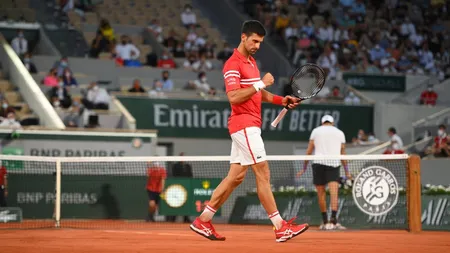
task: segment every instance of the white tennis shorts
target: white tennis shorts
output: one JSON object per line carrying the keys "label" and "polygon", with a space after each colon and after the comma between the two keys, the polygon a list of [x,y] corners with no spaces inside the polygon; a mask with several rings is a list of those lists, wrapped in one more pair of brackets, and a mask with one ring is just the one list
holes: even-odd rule
{"label": "white tennis shorts", "polygon": [[252,165],[266,160],[266,153],[263,141],[261,137],[261,129],[257,127],[249,127],[234,133],[231,136],[232,142],[230,163],[239,163],[244,166],[247,165]]}

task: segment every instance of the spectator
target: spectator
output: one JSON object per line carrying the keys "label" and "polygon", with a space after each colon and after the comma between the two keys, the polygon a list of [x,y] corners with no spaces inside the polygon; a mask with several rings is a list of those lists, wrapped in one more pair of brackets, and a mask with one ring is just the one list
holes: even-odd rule
{"label": "spectator", "polygon": [[200,72],[198,75],[198,79],[193,81],[189,81],[186,87],[186,89],[191,89],[207,93],[210,91],[210,86],[207,82],[206,72]]}
{"label": "spectator", "polygon": [[116,45],[115,49],[116,63],[120,66],[127,66],[131,65],[133,60],[139,59],[140,53],[139,49],[134,45],[128,37],[129,36],[122,35],[121,38],[121,43]]}
{"label": "spectator", "polygon": [[175,58],[185,58],[186,56],[186,54],[184,50],[184,45],[181,43],[177,43],[176,48],[171,52]]}
{"label": "spectator", "polygon": [[390,146],[385,150],[383,154],[402,154],[404,153],[403,148],[403,142],[399,135],[398,137],[395,127],[390,127],[387,134],[390,138]]}
{"label": "spectator", "polygon": [[163,34],[163,29],[160,25],[158,20],[157,19],[153,19],[151,23],[148,25],[147,29],[156,39],[158,43],[162,43],[164,41]]}
{"label": "spectator", "polygon": [[69,71],[71,71],[70,68],[69,67],[68,58],[65,56],[63,56],[60,60],[55,62],[53,66],[56,70],[56,75],[59,77],[61,77],[66,69],[69,69]]}
{"label": "spectator", "polygon": [[144,88],[141,85],[141,83],[139,79],[134,79],[133,83],[133,87],[128,90],[128,92],[135,93],[144,93],[146,92]]}
{"label": "spectator", "polygon": [[[217,58],[217,59],[222,61],[224,64],[228,59],[233,53],[233,49],[229,46],[229,44],[225,42],[224,45],[223,50],[218,53]],[[450,58],[449,56],[449,60],[450,62]]]}
{"label": "spectator", "polygon": [[89,87],[88,90],[87,95],[82,100],[83,105],[88,109],[93,109],[108,110],[109,108],[110,97],[108,93],[104,88],[100,88],[97,84],[96,82],[92,82]]}
{"label": "spectator", "polygon": [[433,86],[429,85],[431,86],[428,86],[427,90],[422,92],[420,98],[420,104],[424,105],[435,106],[438,98],[438,94],[433,90]]}
{"label": "spectator", "polygon": [[92,58],[98,58],[99,54],[103,52],[110,52],[111,50],[111,42],[104,37],[103,36],[101,33],[97,33],[96,37],[93,40],[90,47],[89,56]]}
{"label": "spectator", "polygon": [[44,78],[41,83],[48,87],[54,87],[58,86],[58,79],[57,72],[56,68],[52,68],[49,72]]}
{"label": "spectator", "polygon": [[276,17],[275,26],[275,31],[280,37],[283,33],[284,34],[285,29],[287,28],[290,22],[290,18],[288,16],[288,10],[283,8],[284,9],[281,9],[280,13],[281,14]]}
{"label": "spectator", "polygon": [[82,125],[82,121],[80,104],[76,101],[75,101],[69,109],[69,113],[64,117],[63,121],[66,127],[81,127]]}
{"label": "spectator", "polygon": [[327,44],[324,49],[324,50],[323,54],[319,57],[317,61],[318,65],[325,69],[328,73],[327,79],[328,78],[335,78],[336,76],[336,70],[335,68],[337,63],[337,59],[336,55],[332,50],[330,44]]}
{"label": "spectator", "polygon": [[192,6],[188,4],[186,4],[184,8],[184,10],[181,14],[181,21],[182,23],[187,29],[193,25],[196,26],[197,24],[197,20],[196,15],[192,10]]}
{"label": "spectator", "polygon": [[340,88],[338,86],[334,86],[330,95],[329,94],[329,99],[338,100],[343,100],[343,97],[340,91]]}
{"label": "spectator", "polygon": [[194,70],[193,67],[194,63],[198,62],[197,61],[197,58],[195,54],[191,53],[192,54],[189,54],[188,58],[184,61],[183,66],[185,69],[190,70]]}
{"label": "spectator", "polygon": [[434,64],[434,59],[433,54],[429,49],[427,44],[424,44],[422,48],[418,53],[420,61],[420,63],[424,68],[424,69],[429,71],[433,69],[435,67]]}
{"label": "spectator", "polygon": [[37,73],[37,69],[35,65],[32,61],[31,58],[31,54],[29,53],[25,53],[24,55],[23,62],[26,69],[32,74],[36,74]]}
{"label": "spectator", "polygon": [[203,55],[205,54],[201,55],[199,60],[195,62],[192,66],[192,69],[197,72],[205,71],[209,71],[213,69],[213,67],[212,63],[208,60],[207,59],[205,55]]}
{"label": "spectator", "polygon": [[170,56],[168,53],[169,52],[164,51],[162,54],[161,58],[158,62],[157,67],[159,68],[172,69],[176,68],[176,65],[174,60]]}
{"label": "spectator", "polygon": [[24,36],[23,30],[19,30],[16,37],[11,41],[11,46],[18,56],[22,59],[24,55],[24,54],[28,52],[28,42],[26,38]]}
{"label": "spectator", "polygon": [[450,138],[446,131],[446,127],[444,124],[440,124],[438,129],[437,134],[434,139],[434,141],[433,145],[426,150],[426,154],[433,154],[435,158],[436,157],[449,157],[450,155],[450,148],[449,150]]}
{"label": "spectator", "polygon": [[362,142],[366,142],[368,140],[368,136],[366,134],[364,130],[360,129],[358,132],[357,137],[352,139],[353,146],[354,145],[358,145]]}
{"label": "spectator", "polygon": [[78,86],[77,80],[75,78],[72,74],[70,70],[71,69],[66,68],[64,71],[63,76],[62,74],[62,79],[64,83],[64,86]]}
{"label": "spectator", "polygon": [[60,77],[59,82],[57,87],[53,87],[49,92],[49,94],[50,100],[55,108],[65,108],[65,109],[70,107],[72,103],[72,99],[67,89],[64,85],[62,78],[61,79]]}
{"label": "spectator", "polygon": [[1,101],[0,116],[2,118],[6,118],[8,114],[8,113],[12,112],[16,112],[15,111],[14,107],[10,106],[7,100],[6,99],[2,99]]}
{"label": "spectator", "polygon": [[345,96],[344,103],[347,105],[360,105],[360,100],[351,90],[346,97]]}
{"label": "spectator", "polygon": [[160,80],[156,79],[155,81],[154,79],[153,87],[148,93],[149,97],[158,97],[162,98],[166,96],[165,95],[163,91],[163,82]]}
{"label": "spectator", "polygon": [[115,40],[115,35],[114,31],[109,22],[107,19],[102,19],[100,22],[97,32],[97,34],[98,34],[102,36],[102,40],[106,40],[104,41],[107,45],[111,46]]}
{"label": "spectator", "polygon": [[169,71],[165,70],[163,71],[162,72],[162,81],[161,79],[162,85],[162,90],[165,91],[172,91],[174,85],[172,80],[170,79],[169,78]]}
{"label": "spectator", "polygon": [[22,127],[20,123],[16,120],[16,116],[15,112],[10,112],[7,114],[7,118],[3,120],[0,124],[0,128],[18,129],[21,129]]}
{"label": "spectator", "polygon": [[386,52],[378,43],[374,48],[370,50],[370,59],[371,61],[375,61],[380,60],[386,57]]}
{"label": "spectator", "polygon": [[289,59],[294,54],[295,48],[296,43],[300,37],[300,30],[299,30],[297,22],[295,22],[291,21],[288,27],[285,29],[284,34],[284,38],[287,43],[288,50],[287,55]]}

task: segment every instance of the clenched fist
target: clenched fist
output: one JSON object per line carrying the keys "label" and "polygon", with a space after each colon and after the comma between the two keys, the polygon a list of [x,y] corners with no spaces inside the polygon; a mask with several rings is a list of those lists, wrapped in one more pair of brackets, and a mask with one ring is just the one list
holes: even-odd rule
{"label": "clenched fist", "polygon": [[272,74],[270,73],[266,73],[262,79],[262,80],[266,87],[267,87],[273,84],[274,82],[274,78]]}

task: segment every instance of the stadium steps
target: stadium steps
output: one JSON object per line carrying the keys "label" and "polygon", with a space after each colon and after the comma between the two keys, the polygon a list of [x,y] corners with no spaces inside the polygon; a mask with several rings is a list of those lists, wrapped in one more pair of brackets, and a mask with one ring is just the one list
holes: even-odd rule
{"label": "stadium steps", "polygon": [[0,69],[0,91],[2,95],[6,100],[10,106],[12,106],[15,110],[17,119],[21,122],[22,125],[30,125],[26,122],[31,122],[31,125],[36,125],[33,123],[38,123],[39,119],[31,110],[27,103],[23,99],[18,90],[11,82],[5,79],[2,71]]}

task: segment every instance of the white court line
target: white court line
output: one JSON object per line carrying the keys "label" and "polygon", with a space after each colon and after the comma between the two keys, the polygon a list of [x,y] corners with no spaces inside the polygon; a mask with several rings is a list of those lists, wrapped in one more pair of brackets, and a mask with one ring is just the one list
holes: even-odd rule
{"label": "white court line", "polygon": [[135,234],[145,234],[150,235],[167,236],[178,236],[191,237],[195,237],[195,235],[188,234],[174,233],[160,233],[152,232],[134,231],[128,231],[110,230],[103,230],[103,232],[110,233],[118,233]]}

